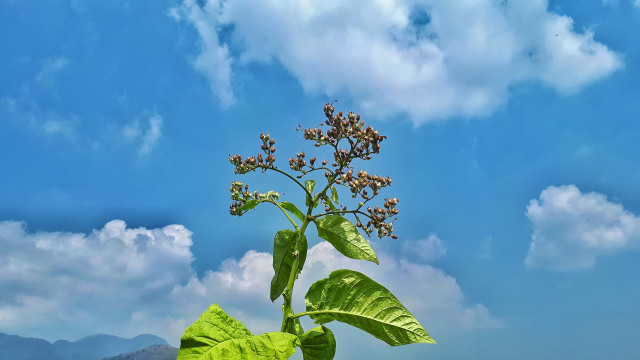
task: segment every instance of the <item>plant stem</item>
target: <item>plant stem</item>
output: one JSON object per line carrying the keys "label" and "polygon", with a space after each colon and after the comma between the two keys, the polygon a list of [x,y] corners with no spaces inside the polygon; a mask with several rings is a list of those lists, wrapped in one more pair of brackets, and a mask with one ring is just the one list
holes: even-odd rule
{"label": "plant stem", "polygon": [[332,211],[315,215],[315,218],[318,218],[329,215],[342,214],[346,214],[351,213],[355,215],[355,214],[359,214],[368,217],[366,218],[371,218],[371,215],[368,214],[358,210],[340,210],[336,211]]}
{"label": "plant stem", "polygon": [[272,170],[282,174],[286,176],[292,180],[302,188],[309,197],[314,197],[307,191],[306,187],[295,178],[286,172],[279,169],[273,166],[267,166],[259,165],[255,168],[260,168],[268,170]]}
{"label": "plant stem", "polygon": [[269,202],[277,206],[284,214],[292,224],[297,232],[299,229],[297,225],[285,210],[285,209],[280,206],[277,202],[269,200],[268,202]]}
{"label": "plant stem", "polygon": [[287,286],[283,293],[284,302],[283,307],[283,319],[281,329],[282,332],[287,332],[288,323],[293,315],[292,304],[292,295],[294,284],[299,272],[298,270],[300,258],[299,254],[302,236],[303,237],[307,227],[312,218],[310,214],[314,206],[310,206],[308,210],[307,217],[298,229],[296,239],[293,256],[294,256],[293,263]]}

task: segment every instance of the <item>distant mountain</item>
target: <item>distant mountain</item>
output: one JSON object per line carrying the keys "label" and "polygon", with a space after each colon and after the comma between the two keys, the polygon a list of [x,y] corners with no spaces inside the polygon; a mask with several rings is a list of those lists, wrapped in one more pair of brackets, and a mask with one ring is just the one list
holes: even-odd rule
{"label": "distant mountain", "polygon": [[3,359],[12,360],[39,360],[43,359],[52,360],[65,360],[65,358],[58,354],[52,344],[45,340],[36,338],[28,338],[0,333],[0,354],[3,354]]}
{"label": "distant mountain", "polygon": [[58,340],[52,344],[45,340],[36,338],[28,338],[0,333],[0,352],[2,359],[15,360],[99,360],[121,354],[127,353],[153,345],[169,345],[164,339],[151,335],[140,335],[130,339],[126,339],[110,335],[99,334],[83,338],[77,341]]}
{"label": "distant mountain", "polygon": [[170,346],[160,345],[153,345],[142,349],[132,352],[104,359],[105,360],[176,360],[178,355],[179,349]]}

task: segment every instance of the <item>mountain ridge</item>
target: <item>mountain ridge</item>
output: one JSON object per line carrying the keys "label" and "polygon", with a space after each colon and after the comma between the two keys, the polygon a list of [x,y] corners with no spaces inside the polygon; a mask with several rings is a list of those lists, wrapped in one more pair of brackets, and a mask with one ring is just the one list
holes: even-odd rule
{"label": "mountain ridge", "polygon": [[54,360],[99,360],[133,352],[154,345],[170,346],[165,339],[151,334],[142,334],[129,339],[107,334],[97,334],[88,336],[72,342],[64,339],[58,340],[52,343],[44,339],[0,333],[0,351],[7,359],[16,360],[39,360],[43,359]]}
{"label": "mountain ridge", "polygon": [[179,349],[170,346],[160,345],[152,345],[142,349],[132,352],[116,356],[103,359],[104,360],[176,360],[178,355]]}

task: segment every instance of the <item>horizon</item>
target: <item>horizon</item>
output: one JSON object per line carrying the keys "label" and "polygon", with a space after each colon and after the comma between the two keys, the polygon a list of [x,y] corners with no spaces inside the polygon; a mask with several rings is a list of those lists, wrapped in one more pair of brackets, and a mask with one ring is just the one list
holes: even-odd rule
{"label": "horizon", "polygon": [[39,339],[44,340],[52,344],[59,341],[76,342],[87,338],[99,336],[105,336],[114,337],[126,340],[132,340],[140,336],[152,336],[157,337],[166,341],[166,340],[159,336],[151,334],[139,334],[132,337],[127,338],[111,334],[98,333],[84,336],[74,340],[66,339],[60,339],[52,340],[36,337],[32,337],[24,335],[16,334],[12,334],[0,332],[0,334],[11,336],[16,336],[24,338],[28,338]]}

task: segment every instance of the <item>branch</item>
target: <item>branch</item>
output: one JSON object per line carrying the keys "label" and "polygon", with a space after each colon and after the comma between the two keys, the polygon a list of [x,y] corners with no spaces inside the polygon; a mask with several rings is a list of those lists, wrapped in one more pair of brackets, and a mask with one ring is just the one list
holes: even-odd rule
{"label": "branch", "polygon": [[285,209],[281,207],[278,203],[272,200],[266,200],[263,202],[268,202],[273,204],[277,206],[284,214],[292,224],[294,227],[296,231],[298,231],[298,227],[297,225],[289,215]]}
{"label": "branch", "polygon": [[371,216],[369,214],[362,212],[358,210],[340,210],[338,211],[333,211],[320,214],[316,215],[314,215],[314,218],[317,218],[329,215],[340,214],[344,214],[351,213],[355,215],[356,214],[360,214],[365,216],[371,220]]}
{"label": "branch", "polygon": [[254,167],[269,170],[273,170],[286,176],[292,180],[301,187],[310,198],[313,198],[312,194],[309,193],[303,184],[293,177],[286,172],[283,171],[277,168],[272,166],[257,165]]}

